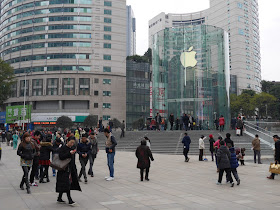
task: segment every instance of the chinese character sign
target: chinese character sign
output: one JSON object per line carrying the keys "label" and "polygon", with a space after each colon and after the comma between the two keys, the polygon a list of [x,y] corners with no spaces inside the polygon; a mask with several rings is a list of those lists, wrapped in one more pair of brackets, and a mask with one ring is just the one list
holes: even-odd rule
{"label": "chinese character sign", "polygon": [[30,105],[25,105],[25,110],[23,105],[18,105],[20,106],[7,106],[6,109],[6,123],[11,124],[17,122],[15,121],[23,120],[23,116],[25,119],[26,120],[31,120],[31,112],[32,106]]}

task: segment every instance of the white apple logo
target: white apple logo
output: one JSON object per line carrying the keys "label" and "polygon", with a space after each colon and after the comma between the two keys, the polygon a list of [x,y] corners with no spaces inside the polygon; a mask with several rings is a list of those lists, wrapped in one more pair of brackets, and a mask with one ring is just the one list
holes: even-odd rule
{"label": "white apple logo", "polygon": [[180,60],[182,64],[185,68],[190,67],[195,67],[197,63],[197,60],[195,58],[196,53],[195,51],[191,51],[193,50],[193,45],[192,48],[191,46],[187,52],[183,52],[180,57]]}

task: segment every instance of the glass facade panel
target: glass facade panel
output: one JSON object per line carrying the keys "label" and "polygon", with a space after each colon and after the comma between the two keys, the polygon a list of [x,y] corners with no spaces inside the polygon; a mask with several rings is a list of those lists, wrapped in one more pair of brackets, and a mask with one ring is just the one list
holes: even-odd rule
{"label": "glass facade panel", "polygon": [[104,43],[104,48],[107,48],[111,49],[111,43]]}
{"label": "glass facade panel", "polygon": [[172,112],[176,118],[182,116],[182,113],[189,114],[195,119],[196,125],[200,125],[204,129],[214,128],[214,120],[222,114],[229,124],[229,82],[230,80],[228,59],[228,34],[221,29],[216,27],[204,25],[197,25],[190,27],[181,27],[167,28],[154,35],[153,40],[153,111],[153,116],[160,112],[163,117],[168,117]]}
{"label": "glass facade panel", "polygon": [[29,80],[26,80],[26,90],[25,87],[25,80],[21,80],[20,83],[20,97],[24,97],[24,93],[25,91],[25,95],[28,96],[29,96]]}
{"label": "glass facade panel", "polygon": [[63,81],[63,95],[75,95],[75,79],[73,78],[64,78]]}
{"label": "glass facade panel", "polygon": [[33,96],[41,96],[43,93],[43,79],[33,79],[32,82],[32,90]]}
{"label": "glass facade panel", "polygon": [[103,72],[111,72],[111,67],[105,66],[103,68]]}
{"label": "glass facade panel", "polygon": [[57,78],[49,78],[51,79],[47,79],[47,95],[58,95],[58,90],[59,82]]}
{"label": "glass facade panel", "polygon": [[111,96],[111,91],[103,91],[103,96]]}
{"label": "glass facade panel", "polygon": [[103,55],[103,59],[106,60],[111,60],[111,55]]}
{"label": "glass facade panel", "polygon": [[11,88],[11,92],[10,97],[17,97],[17,82],[13,83],[15,84],[12,84]]}
{"label": "glass facade panel", "polygon": [[104,35],[104,40],[111,40],[111,35],[105,34]]}
{"label": "glass facade panel", "polygon": [[103,79],[103,84],[111,84],[111,79]]}
{"label": "glass facade panel", "polygon": [[107,23],[112,23],[112,19],[110,18],[104,18],[104,22]]}
{"label": "glass facade panel", "polygon": [[110,6],[111,7],[112,6],[112,2],[110,1],[104,1],[104,6]]}
{"label": "glass facade panel", "polygon": [[79,86],[80,84],[79,91],[79,95],[90,95],[90,79],[88,78],[80,78],[79,81]]}

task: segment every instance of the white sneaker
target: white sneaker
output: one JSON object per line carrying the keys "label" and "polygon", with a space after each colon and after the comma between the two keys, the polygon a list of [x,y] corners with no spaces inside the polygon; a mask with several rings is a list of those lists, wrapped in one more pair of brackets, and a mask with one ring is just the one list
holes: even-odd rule
{"label": "white sneaker", "polygon": [[105,180],[107,181],[113,181],[114,179],[114,177],[110,177]]}
{"label": "white sneaker", "polygon": [[106,176],[105,179],[106,181],[109,177],[110,179],[110,176]]}

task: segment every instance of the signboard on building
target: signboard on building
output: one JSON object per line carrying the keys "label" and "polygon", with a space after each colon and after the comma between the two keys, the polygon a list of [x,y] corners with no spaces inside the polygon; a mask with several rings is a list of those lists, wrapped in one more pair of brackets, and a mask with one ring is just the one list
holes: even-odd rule
{"label": "signboard on building", "polygon": [[31,119],[31,114],[32,106],[30,105],[25,105],[25,109],[23,105],[19,105],[17,106],[7,106],[6,109],[6,123],[11,124],[16,123],[23,120],[23,116],[25,121],[30,121]]}
{"label": "signboard on building", "polygon": [[35,123],[33,124],[40,122],[56,122],[59,117],[63,116],[63,115],[68,117],[74,122],[83,122],[84,120],[88,115],[88,113],[82,113],[84,114],[78,113],[32,113],[31,117],[31,121]]}
{"label": "signboard on building", "polygon": [[6,122],[6,112],[0,112],[0,124],[5,124]]}

